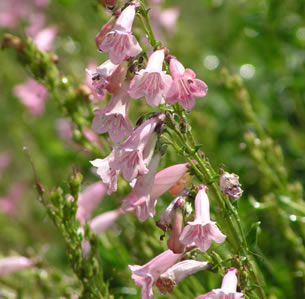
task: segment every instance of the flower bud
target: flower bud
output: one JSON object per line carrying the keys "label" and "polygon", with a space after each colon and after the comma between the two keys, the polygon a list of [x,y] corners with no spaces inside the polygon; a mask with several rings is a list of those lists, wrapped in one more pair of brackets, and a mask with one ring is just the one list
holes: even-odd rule
{"label": "flower bud", "polygon": [[219,185],[222,192],[227,195],[234,199],[236,199],[240,198],[243,192],[242,188],[241,190],[241,185],[239,182],[239,176],[233,173],[232,174],[225,172],[220,176],[219,183]]}

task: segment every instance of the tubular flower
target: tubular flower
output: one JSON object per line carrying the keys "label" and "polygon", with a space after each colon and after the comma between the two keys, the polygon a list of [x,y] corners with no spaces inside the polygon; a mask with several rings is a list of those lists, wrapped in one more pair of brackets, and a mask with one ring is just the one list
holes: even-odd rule
{"label": "tubular flower", "polygon": [[188,223],[188,224],[184,229],[180,237],[180,241],[185,245],[189,245],[194,244],[199,247],[202,251],[206,251],[210,248],[212,240],[218,243],[223,243],[227,237],[221,233],[215,222],[211,221],[210,219],[209,204],[209,200],[204,187],[197,193],[195,200],[195,217],[194,221]]}
{"label": "tubular flower", "polygon": [[100,47],[101,42],[103,41],[107,33],[109,33],[112,29],[115,23],[116,18],[114,17],[115,16],[111,17],[107,23],[102,26],[100,31],[99,32],[96,36],[96,45],[99,50],[101,50]]}
{"label": "tubular flower", "polygon": [[236,292],[237,286],[237,275],[238,271],[234,268],[229,268],[223,279],[222,284],[220,289],[215,289],[210,292],[199,296],[195,298],[198,299],[216,299],[220,298],[225,299],[243,299],[244,297],[243,293],[239,292]]}
{"label": "tubular flower", "polygon": [[136,39],[132,34],[131,30],[135,15],[136,11],[135,5],[130,5],[122,11],[115,24],[111,31],[107,33],[102,41],[99,46],[100,50],[109,54],[110,61],[114,64],[119,64],[127,58],[136,56],[142,52],[142,50]]}
{"label": "tubular flower", "polygon": [[176,263],[176,262],[183,254],[174,254],[171,250],[167,250],[162,253],[143,266],[135,265],[130,265],[128,266],[132,273],[132,278],[135,282],[136,285],[142,287],[141,294],[141,299],[153,299],[154,297],[152,289],[153,285],[157,281],[161,274],[165,272],[169,268]]}
{"label": "tubular flower", "polygon": [[171,105],[176,103],[178,101],[185,110],[191,110],[195,103],[194,97],[195,98],[207,96],[206,95],[208,91],[208,86],[202,81],[196,78],[196,74],[190,69],[185,69],[183,65],[173,56],[170,60],[170,69],[173,79],[171,86],[166,96],[166,102]]}
{"label": "tubular flower", "polygon": [[152,136],[157,124],[164,120],[164,115],[161,114],[149,119],[133,131],[129,138],[127,138],[125,142],[120,145],[115,147],[109,156],[104,159],[97,159],[93,161],[90,161],[92,165],[98,168],[97,173],[101,178],[104,183],[108,185],[108,195],[117,190],[117,178],[122,171],[123,176],[126,180],[131,181],[139,175],[146,174],[148,171],[147,166],[150,161],[147,157],[151,157],[151,153],[156,143],[150,140],[157,137]]}
{"label": "tubular flower", "polygon": [[179,238],[181,233],[183,229],[183,216],[181,212],[182,211],[176,210],[175,214],[175,218],[170,237],[167,242],[168,248],[170,249],[175,253],[182,253],[184,250],[184,245],[180,242]]}
{"label": "tubular flower", "polygon": [[187,173],[189,169],[189,164],[187,163],[183,163],[185,164],[179,164],[171,166],[162,170],[156,174],[153,187],[151,196],[156,199],[171,188],[173,186]]}
{"label": "tubular flower", "polygon": [[123,138],[131,134],[133,128],[130,122],[127,117],[128,104],[129,96],[127,92],[127,84],[121,88],[121,90],[118,95],[112,97],[108,105],[104,109],[95,111],[96,116],[94,117],[92,125],[93,130],[97,133],[104,133],[108,132],[111,140],[117,143],[121,142]]}
{"label": "tubular flower", "polygon": [[31,260],[25,257],[21,256],[17,256],[15,257],[11,257],[1,258],[0,261],[0,277],[9,274],[16,272],[17,272],[26,268],[33,266],[34,262]]}
{"label": "tubular flower", "polygon": [[177,284],[185,278],[199,271],[208,269],[211,265],[207,262],[203,262],[192,260],[185,260],[175,264],[162,274],[160,276],[156,283],[156,285],[159,289],[161,293],[170,293]]}
{"label": "tubular flower", "polygon": [[81,193],[77,201],[77,205],[78,207],[76,215],[76,217],[82,224],[89,219],[93,210],[103,198],[106,193],[107,189],[107,185],[101,182],[97,182],[89,186],[85,191]]}
{"label": "tubular flower", "polygon": [[86,72],[88,73],[92,80],[92,85],[94,89],[98,96],[104,96],[105,92],[105,89],[108,87],[111,76],[115,71],[118,67],[118,65],[114,65],[109,59],[102,64],[96,68],[96,71],[92,71],[87,69]]}
{"label": "tubular flower", "polygon": [[136,183],[131,193],[123,200],[122,207],[123,211],[128,211],[135,210],[137,216],[140,221],[145,221],[149,217],[153,217],[155,214],[155,201],[151,201],[151,192],[155,174],[157,170],[161,157],[160,153],[156,153],[152,159],[149,165],[149,172],[137,178]]}
{"label": "tubular flower", "polygon": [[90,227],[92,231],[98,234],[101,234],[116,222],[116,221],[123,213],[123,211],[119,208],[117,209],[112,211],[106,212],[102,214],[97,216],[90,221]]}
{"label": "tubular flower", "polygon": [[153,53],[150,57],[146,68],[139,71],[133,79],[130,84],[129,93],[131,97],[137,99],[141,97],[145,96],[148,104],[154,107],[159,106],[163,96],[166,94],[170,87],[172,81],[171,76],[167,75],[165,71],[162,71],[162,67],[164,59],[164,49],[153,52]]}

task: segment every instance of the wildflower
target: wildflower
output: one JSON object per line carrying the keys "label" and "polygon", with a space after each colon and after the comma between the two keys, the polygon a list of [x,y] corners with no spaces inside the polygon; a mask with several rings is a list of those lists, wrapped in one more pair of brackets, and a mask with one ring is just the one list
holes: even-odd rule
{"label": "wildflower", "polygon": [[119,64],[127,58],[130,57],[134,57],[141,53],[142,50],[136,39],[132,34],[131,30],[135,15],[136,11],[136,6],[131,4],[127,8],[122,11],[115,24],[111,31],[107,33],[105,37],[100,44],[99,48],[101,51],[109,53],[110,61],[114,64]]}
{"label": "wildflower", "polygon": [[167,72],[162,71],[162,67],[164,59],[164,49],[153,52],[153,53],[150,57],[146,68],[139,71],[133,79],[130,84],[129,93],[131,97],[137,99],[145,96],[148,104],[154,107],[159,106],[163,96],[167,93],[171,84],[172,80],[170,76],[165,73]]}
{"label": "wildflower", "polygon": [[100,141],[98,137],[92,130],[85,126],[84,126],[82,131],[83,131],[84,136],[88,139],[87,140],[91,142],[91,143],[96,145],[97,147],[102,148]]}
{"label": "wildflower", "polygon": [[111,31],[115,23],[116,19],[114,16],[112,17],[111,17],[107,23],[102,26],[100,31],[99,32],[96,36],[96,45],[99,50],[101,50],[100,47],[100,46],[106,35],[108,33]]}
{"label": "wildflower", "polygon": [[0,199],[0,212],[1,212],[8,215],[9,216],[13,216],[17,213],[20,200],[22,199],[22,196],[24,192],[25,186],[23,183],[16,183],[12,185],[11,185],[7,194],[6,197]]}
{"label": "wildflower", "polygon": [[241,185],[239,182],[239,176],[233,173],[232,174],[225,172],[220,176],[219,181],[219,185],[222,192],[227,195],[234,199],[237,199],[241,197],[243,192],[242,188],[241,190]]}
{"label": "wildflower", "polygon": [[96,115],[93,120],[92,127],[94,131],[101,134],[108,132],[111,140],[117,143],[121,142],[123,138],[131,134],[133,129],[131,124],[127,117],[128,104],[129,96],[127,92],[127,83],[125,86],[121,88],[121,90],[118,95],[112,97],[110,102],[104,109],[95,111]]}
{"label": "wildflower", "polygon": [[163,212],[160,217],[156,224],[159,227],[164,231],[165,231],[170,228],[171,228],[171,224],[175,216],[176,210],[178,208],[183,206],[184,204],[184,200],[183,195],[181,196],[179,196],[174,199]]}
{"label": "wildflower", "polygon": [[0,277],[9,274],[16,272],[17,272],[26,268],[33,266],[34,262],[31,260],[25,257],[21,256],[17,256],[15,257],[11,257],[1,258],[0,261]]}
{"label": "wildflower", "polygon": [[180,241],[185,245],[190,245],[194,243],[197,246],[203,251],[208,250],[211,245],[212,240],[217,243],[221,243],[225,241],[226,237],[225,235],[221,233],[215,222],[211,221],[210,219],[209,204],[209,200],[204,187],[199,190],[195,199],[195,217],[194,221],[188,223],[188,224],[184,229],[180,237]]}
{"label": "wildflower", "polygon": [[43,114],[44,110],[44,106],[48,93],[47,89],[37,81],[32,79],[28,79],[26,82],[18,85],[14,88],[14,93],[16,97],[18,97],[28,110],[34,115],[39,116]]}
{"label": "wildflower", "polygon": [[126,180],[131,181],[139,175],[145,174],[148,172],[147,165],[149,164],[155,144],[156,136],[152,135],[158,123],[164,120],[164,114],[159,114],[145,122],[133,131],[131,135],[120,145],[115,147],[109,156],[104,159],[97,159],[93,161],[90,161],[92,165],[98,168],[97,173],[101,178],[104,183],[108,185],[108,195],[117,190],[117,179],[121,171],[123,176]]}
{"label": "wildflower", "polygon": [[182,253],[184,250],[184,245],[180,242],[179,238],[183,229],[183,216],[181,212],[177,208],[175,212],[175,217],[174,224],[172,228],[170,237],[167,242],[168,248],[170,249],[175,253]]}
{"label": "wildflower", "polygon": [[146,264],[142,266],[136,265],[130,265],[128,266],[132,273],[132,278],[135,282],[136,285],[142,287],[141,294],[141,299],[153,299],[154,297],[152,289],[153,285],[157,281],[161,274],[165,272],[169,268],[176,263],[176,262],[183,254],[175,254],[170,250],[166,250],[166,251],[157,256],[150,261]]}
{"label": "wildflower", "polygon": [[123,200],[122,207],[123,211],[130,211],[135,209],[137,217],[141,221],[145,221],[149,217],[153,217],[155,214],[155,201],[151,201],[151,192],[154,180],[154,177],[158,167],[161,157],[160,153],[156,153],[152,159],[149,165],[149,172],[137,178],[136,183],[131,193],[127,195],[127,197]]}
{"label": "wildflower", "polygon": [[86,71],[92,79],[92,85],[97,95],[101,97],[105,95],[105,90],[109,84],[109,81],[112,75],[118,67],[118,65],[114,65],[110,60],[108,60],[104,62],[104,63],[97,67],[95,71],[92,71],[87,69]]}
{"label": "wildflower", "polygon": [[240,292],[236,292],[237,286],[237,275],[238,271],[234,268],[229,268],[223,279],[222,284],[220,289],[215,289],[210,292],[199,296],[195,298],[198,299],[216,299],[220,298],[227,299],[243,299],[244,295]]}
{"label": "wildflower", "polygon": [[123,213],[122,209],[119,208],[112,211],[109,211],[97,216],[90,221],[90,227],[92,231],[98,234],[101,234],[115,223],[116,221]]}
{"label": "wildflower", "polygon": [[100,93],[103,93],[101,94],[97,94],[95,87],[93,85],[92,75],[95,73],[96,73],[97,66],[96,64],[91,62],[92,63],[89,63],[86,69],[86,74],[85,85],[89,87],[92,93],[92,94],[90,97],[90,99],[96,101],[100,99],[103,99],[105,95],[105,90],[103,89],[99,89]]}
{"label": "wildflower", "polygon": [[194,97],[204,97],[208,91],[208,86],[202,81],[196,78],[196,74],[190,69],[185,69],[183,65],[174,57],[171,57],[170,62],[170,69],[173,79],[171,86],[166,96],[166,102],[171,105],[176,103],[178,101],[185,110],[191,110],[195,103]]}
{"label": "wildflower", "polygon": [[207,262],[203,262],[192,260],[185,260],[175,264],[162,274],[160,276],[156,282],[156,285],[159,289],[161,293],[170,293],[177,284],[185,278],[199,271],[208,269],[211,265]]}
{"label": "wildflower", "polygon": [[78,209],[77,210],[76,217],[82,224],[89,219],[93,210],[103,198],[106,193],[107,189],[107,187],[104,183],[100,182],[98,182],[93,184],[86,188],[86,190],[80,194],[78,199],[77,202]]}
{"label": "wildflower", "polygon": [[40,31],[34,36],[33,37],[33,41],[38,48],[42,51],[49,51],[52,45],[56,35],[57,31],[55,27],[56,26],[50,26]]}
{"label": "wildflower", "polygon": [[[188,172],[189,168],[188,169],[189,165],[188,163],[185,163],[181,164],[177,164],[166,168],[162,170],[156,174],[153,187],[151,196],[156,199],[158,198],[164,193],[173,187],[180,179],[184,177],[184,175]],[[172,195],[177,193],[178,190],[175,191],[177,192],[173,192]],[[182,192],[182,189],[186,186],[185,184],[181,190]]]}

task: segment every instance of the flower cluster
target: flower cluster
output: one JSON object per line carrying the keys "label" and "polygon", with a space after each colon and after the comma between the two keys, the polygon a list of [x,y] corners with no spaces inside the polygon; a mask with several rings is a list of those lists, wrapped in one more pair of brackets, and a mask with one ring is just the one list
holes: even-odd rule
{"label": "flower cluster", "polygon": [[[210,210],[207,186],[189,186],[193,174],[190,163],[176,164],[157,172],[163,155],[162,144],[163,132],[168,123],[168,113],[156,112],[142,116],[134,127],[128,117],[128,110],[131,105],[130,100],[144,98],[149,106],[169,109],[171,105],[179,105],[185,110],[190,111],[195,106],[195,98],[205,97],[209,89],[204,82],[196,78],[194,71],[185,67],[165,48],[159,45],[154,47],[145,65],[145,59],[148,55],[144,52],[132,31],[134,20],[137,13],[141,14],[141,4],[135,1],[126,4],[122,10],[117,10],[96,36],[96,43],[98,50],[109,54],[109,59],[93,70],[87,71],[92,80],[91,84],[96,94],[104,98],[111,96],[110,102],[103,108],[95,110],[95,116],[92,122],[92,129],[99,134],[108,134],[113,144],[112,152],[106,157],[90,161],[102,181],[103,186],[109,195],[117,191],[119,187],[117,183],[120,175],[132,185],[132,190],[122,199],[120,207],[90,220],[90,214],[97,201],[92,198],[84,200],[85,194],[81,195],[77,216],[81,222],[88,221],[93,231],[101,234],[123,214],[134,212],[139,220],[143,222],[149,217],[154,217],[156,213],[156,204],[161,195],[168,191],[173,197],[172,201],[160,216],[157,225],[166,233],[170,233],[167,243],[168,249],[143,266],[135,265],[129,266],[136,285],[141,287],[141,299],[154,299],[153,286],[157,287],[162,293],[171,292],[175,285],[187,276],[210,267],[208,262],[184,258],[185,254],[194,247],[204,252],[210,249],[213,241],[219,244],[225,242],[226,238],[215,222],[210,219]],[[192,222],[187,211],[194,199],[195,214]],[[84,252],[90,250],[84,245]]]}

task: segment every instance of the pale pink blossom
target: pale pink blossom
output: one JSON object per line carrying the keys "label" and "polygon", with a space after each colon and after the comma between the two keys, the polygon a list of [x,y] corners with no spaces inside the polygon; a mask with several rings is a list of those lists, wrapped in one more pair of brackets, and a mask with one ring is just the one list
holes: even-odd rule
{"label": "pale pink blossom", "polygon": [[21,256],[14,256],[16,257],[11,257],[1,258],[0,261],[0,277],[16,272],[20,271],[26,268],[30,267],[34,265],[34,262],[31,260],[25,257]]}
{"label": "pale pink blossom", "polygon": [[38,48],[42,51],[48,51],[50,50],[54,40],[56,36],[57,31],[55,27],[56,26],[50,26],[40,31],[33,37],[33,41]]}
{"label": "pale pink blossom", "polygon": [[173,79],[171,86],[166,96],[166,102],[171,105],[176,103],[178,101],[185,110],[191,110],[195,103],[195,98],[205,97],[208,91],[208,86],[202,81],[196,78],[196,74],[190,69],[185,69],[183,65],[174,57],[171,57],[170,62],[170,69]]}
{"label": "pale pink blossom", "polygon": [[48,95],[48,92],[46,88],[37,81],[32,79],[28,79],[26,82],[18,85],[14,88],[14,92],[15,96],[19,98],[21,101],[32,114],[35,115],[39,116],[43,114],[45,102]]}
{"label": "pale pink blossom", "polygon": [[109,195],[117,190],[117,181],[118,177],[120,174],[120,169],[115,169],[111,166],[113,162],[114,158],[114,150],[110,155],[103,159],[96,159],[90,162],[94,167],[98,167],[96,172],[98,176],[99,175],[103,182],[104,183],[108,186],[108,190],[107,192]]}
{"label": "pale pink blossom", "polygon": [[4,0],[0,1],[0,27],[6,27],[12,29],[14,29],[18,24],[21,18],[22,19],[26,15],[27,11],[26,3],[22,0],[9,0],[3,1]]}
{"label": "pale pink blossom", "polygon": [[172,225],[171,233],[170,237],[167,242],[168,248],[172,250],[175,253],[182,253],[184,250],[184,246],[180,241],[179,239],[182,231],[183,229],[183,216],[180,210],[176,209],[175,213],[175,217],[173,227]]}
{"label": "pale pink blossom", "polygon": [[153,217],[155,214],[155,206],[156,200],[151,201],[151,192],[155,174],[157,170],[161,157],[160,153],[156,153],[153,157],[149,165],[149,172],[137,178],[136,183],[131,193],[128,194],[124,199],[122,203],[122,209],[127,212],[128,211],[135,210],[137,216],[140,221],[145,221],[149,217]]}
{"label": "pale pink blossom", "polygon": [[109,156],[104,159],[97,159],[93,161],[90,161],[92,165],[98,168],[97,173],[101,178],[104,183],[108,185],[108,195],[117,190],[117,179],[121,172],[125,180],[131,181],[139,175],[147,174],[148,170],[147,166],[151,160],[146,157],[151,157],[155,144],[155,143],[150,140],[157,138],[153,136],[153,134],[156,127],[165,118],[164,114],[159,114],[146,121],[133,131],[131,135],[120,145],[115,147]]}
{"label": "pale pink blossom", "polygon": [[104,63],[97,67],[95,71],[89,70],[91,69],[86,69],[87,74],[91,77],[92,81],[92,85],[96,93],[99,97],[103,97],[105,94],[105,90],[109,84],[109,80],[111,76],[115,71],[118,67],[118,65],[114,65],[110,60],[108,60],[104,62]]}
{"label": "pale pink blossom", "polygon": [[97,133],[102,134],[108,132],[111,140],[117,143],[121,142],[124,138],[132,133],[133,128],[129,120],[127,115],[128,109],[129,96],[127,92],[128,86],[126,83],[121,89],[118,95],[112,97],[108,105],[104,109],[100,110],[95,110],[96,115],[93,120],[92,125],[93,130]]}
{"label": "pale pink blossom", "polygon": [[188,172],[189,168],[189,163],[185,163],[181,164],[177,164],[166,168],[162,170],[156,174],[153,187],[151,196],[156,199],[158,198],[167,191],[173,186]]}
{"label": "pale pink blossom", "polygon": [[107,33],[109,33],[112,29],[115,23],[116,19],[114,16],[110,18],[109,21],[102,26],[99,32],[96,36],[96,45],[99,50],[101,50],[100,47],[101,42],[103,41]]}
{"label": "pale pink blossom", "polygon": [[202,251],[206,251],[210,248],[212,240],[218,243],[223,243],[227,237],[221,233],[215,222],[210,220],[210,215],[209,200],[205,190],[206,187],[204,187],[198,191],[195,200],[195,217],[194,221],[188,222],[188,225],[184,229],[180,237],[180,241],[187,246],[194,244],[199,247]]}
{"label": "pale pink blossom", "polygon": [[102,41],[99,48],[104,52],[109,53],[110,61],[114,64],[119,64],[127,58],[136,56],[142,52],[142,50],[136,39],[132,34],[131,30],[135,15],[136,11],[136,6],[131,4],[127,8],[122,11],[115,24],[111,31],[107,33],[105,37]]}
{"label": "pale pink blossom", "polygon": [[185,260],[175,264],[162,274],[160,276],[156,283],[156,285],[159,289],[162,294],[166,293],[170,293],[177,284],[185,278],[193,274],[203,270],[207,270],[210,266],[211,265],[207,262],[203,262],[192,260]]}
{"label": "pale pink blossom", "polygon": [[220,299],[218,298],[225,299],[243,299],[244,297],[243,293],[235,291],[237,290],[237,275],[238,271],[234,268],[230,268],[225,275],[223,279],[222,284],[220,289],[214,289],[210,292],[203,295],[196,297],[196,299]]}
{"label": "pale pink blossom", "polygon": [[92,184],[85,189],[79,196],[77,202],[78,210],[77,208],[76,218],[83,224],[85,223],[84,222],[89,220],[92,212],[94,208],[98,205],[105,195],[107,191],[107,187],[104,183],[100,182],[99,182]]}
{"label": "pale pink blossom", "polygon": [[132,98],[137,99],[145,96],[147,103],[152,106],[155,107],[159,106],[164,95],[166,94],[170,87],[172,80],[170,76],[165,73],[162,69],[164,58],[164,49],[153,52],[153,53],[150,57],[147,64],[146,68],[139,71],[133,79],[130,84],[129,93]]}
{"label": "pale pink blossom", "polygon": [[0,198],[0,212],[5,214],[9,216],[13,216],[17,214],[18,208],[19,203],[21,199],[25,189],[25,185],[22,183],[16,183],[12,185],[11,185],[9,189],[8,193],[4,198]]}
{"label": "pale pink blossom", "polygon": [[92,93],[92,95],[90,95],[90,100],[98,101],[99,100],[104,98],[105,96],[105,91],[102,89],[99,91],[103,93],[102,94],[98,94],[96,91],[96,90],[93,85],[92,74],[96,73],[97,66],[96,63],[92,62],[90,62],[87,67],[86,70],[86,74],[85,85],[87,85],[90,89]]}
{"label": "pale pink blossom", "polygon": [[132,278],[135,282],[136,285],[142,287],[141,294],[141,299],[153,299],[154,297],[152,288],[153,286],[160,276],[163,273],[169,268],[176,263],[178,259],[183,255],[181,254],[175,254],[170,250],[166,250],[166,251],[157,256],[150,261],[146,264],[142,266],[136,265],[130,265],[128,266],[132,273]]}
{"label": "pale pink blossom", "polygon": [[91,230],[96,233],[98,234],[102,234],[103,233],[114,224],[123,213],[123,212],[119,207],[118,209],[111,211],[109,211],[97,216],[94,218],[89,222]]}

